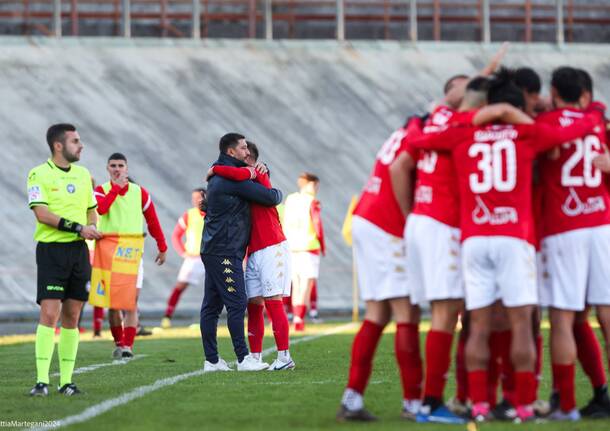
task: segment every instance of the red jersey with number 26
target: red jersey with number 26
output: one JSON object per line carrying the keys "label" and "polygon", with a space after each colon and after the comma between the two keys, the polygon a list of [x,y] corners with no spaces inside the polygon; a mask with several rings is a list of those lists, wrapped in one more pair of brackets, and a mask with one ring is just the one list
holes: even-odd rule
{"label": "red jersey with number 26", "polygon": [[593,123],[589,118],[566,128],[552,127],[544,124],[526,125],[490,125],[481,127],[467,126],[450,127],[439,133],[426,134],[410,142],[413,146],[426,149],[451,150],[457,171],[460,194],[460,216],[462,240],[475,236],[508,236],[527,240],[530,235],[533,221],[531,204],[532,198],[532,163],[537,154],[585,133],[593,127]]}
{"label": "red jersey with number 26", "polygon": [[362,192],[353,214],[362,217],[391,235],[402,238],[406,219],[401,210],[394,194],[389,171],[389,167],[401,151],[407,151],[415,160],[414,151],[408,144],[409,135],[420,131],[420,119],[413,119],[404,127],[399,129],[392,134],[377,153],[373,170]]}
{"label": "red jersey with number 26", "polygon": [[[601,114],[599,120],[600,129],[599,133],[584,134],[579,138],[561,145],[558,158],[553,158],[549,155],[542,155],[539,161],[544,211],[543,215],[542,232],[543,237],[577,229],[610,224],[610,197],[603,181],[603,173],[591,163],[597,155],[604,153],[605,142],[604,123]],[[583,118],[586,114],[577,108],[563,108],[539,115],[536,121],[555,126],[566,127]]]}

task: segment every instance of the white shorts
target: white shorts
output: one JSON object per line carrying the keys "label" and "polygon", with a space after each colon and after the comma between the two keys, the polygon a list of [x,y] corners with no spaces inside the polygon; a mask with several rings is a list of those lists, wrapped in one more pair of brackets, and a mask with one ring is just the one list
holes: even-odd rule
{"label": "white shorts", "polygon": [[141,289],[143,285],[144,267],[143,262],[143,258],[141,258],[140,261],[138,273],[137,277],[136,286],[137,289]]}
{"label": "white shorts", "polygon": [[366,220],[358,216],[354,216],[352,220],[352,228],[353,248],[361,300],[367,301],[369,300],[380,301],[393,298],[407,297],[409,293],[407,287],[407,275],[405,265],[405,247],[403,239],[392,235]]}
{"label": "white shorts", "polygon": [[305,251],[296,251],[291,252],[292,270],[292,275],[296,277],[308,279],[317,279],[319,275],[320,255],[315,254]]}
{"label": "white shorts", "polygon": [[200,256],[187,256],[184,260],[179,272],[177,279],[177,281],[181,283],[196,284],[203,284],[205,277],[205,268],[202,261]]}
{"label": "white shorts", "polygon": [[405,230],[407,284],[411,302],[416,305],[428,301],[448,299],[464,299],[464,289],[461,271],[460,248],[460,230],[423,215],[412,214],[408,217]]}
{"label": "white shorts", "polygon": [[246,290],[248,298],[259,297],[270,297],[279,295],[286,296],[290,296],[291,292],[291,261],[290,252],[287,241],[256,251],[249,256],[245,274]]}
{"label": "white shorts", "polygon": [[598,305],[610,305],[610,225],[579,229],[550,236],[543,239],[542,244],[542,250],[545,261],[545,267],[548,277],[543,287],[549,298],[549,306],[565,310],[581,311],[585,308],[585,304]]}
{"label": "white shorts", "polygon": [[506,236],[479,236],[469,238],[462,244],[462,261],[465,285],[466,309],[470,310],[482,308],[491,305],[499,298],[506,307],[513,307],[538,304],[537,280],[535,258],[535,248],[525,240]]}

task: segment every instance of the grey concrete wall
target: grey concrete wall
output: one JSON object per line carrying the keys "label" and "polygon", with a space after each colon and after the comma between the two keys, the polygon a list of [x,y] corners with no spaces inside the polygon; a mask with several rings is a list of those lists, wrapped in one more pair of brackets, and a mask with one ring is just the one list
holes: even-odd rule
{"label": "grey concrete wall", "polygon": [[[351,195],[357,193],[368,175],[377,148],[408,115],[424,111],[434,99],[440,98],[442,82],[455,73],[476,73],[498,47],[473,44],[408,44],[372,42],[343,45],[324,41],[259,43],[223,40],[203,42],[142,39],[37,39],[5,38],[0,40],[0,135],[3,141],[4,162],[0,176],[1,201],[0,210],[0,316],[35,311],[34,218],[27,206],[25,187],[27,170],[48,158],[48,148],[44,140],[46,128],[53,122],[68,121],[77,124],[85,145],[81,163],[88,167],[98,182],[106,181],[105,161],[110,152],[121,151],[128,156],[131,174],[152,193],[168,241],[176,219],[189,205],[190,188],[200,185],[205,171],[217,155],[217,139],[227,131],[239,131],[260,144],[261,158],[269,163],[274,184],[286,193],[296,190],[295,178],[302,169],[318,173],[322,180],[320,197],[328,240],[328,256],[321,262],[320,305],[324,308],[349,308],[351,301],[351,251],[341,241],[340,228]],[[513,45],[505,61],[509,66],[532,65],[546,78],[554,67],[565,64],[588,68],[594,76],[598,98],[610,102],[610,47],[606,45],[579,45],[559,49],[551,45]],[[159,268],[153,265],[154,248],[152,239],[147,239],[146,273],[141,302],[143,310],[162,310],[182,261],[171,249],[167,264]],[[197,310],[203,293],[201,287],[191,287],[179,308]]]}

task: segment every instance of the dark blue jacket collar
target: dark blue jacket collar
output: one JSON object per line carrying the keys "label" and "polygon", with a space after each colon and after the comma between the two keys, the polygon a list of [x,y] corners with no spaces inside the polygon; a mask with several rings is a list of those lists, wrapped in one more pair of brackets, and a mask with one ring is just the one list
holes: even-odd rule
{"label": "dark blue jacket collar", "polygon": [[246,163],[224,153],[220,153],[219,157],[216,163],[214,164],[220,165],[231,166],[240,167],[244,167],[248,166]]}

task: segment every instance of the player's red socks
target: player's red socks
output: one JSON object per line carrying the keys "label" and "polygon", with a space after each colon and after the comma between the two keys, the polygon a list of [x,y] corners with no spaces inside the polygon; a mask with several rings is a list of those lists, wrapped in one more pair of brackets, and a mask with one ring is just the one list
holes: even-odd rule
{"label": "player's red socks", "polygon": [[424,397],[433,397],[438,399],[442,399],[443,394],[446,381],[446,377],[450,364],[453,333],[443,332],[442,331],[430,330],[426,338],[426,374],[424,392]]}
{"label": "player's red socks", "polygon": [[318,298],[317,291],[317,280],[314,280],[312,288],[310,295],[310,308],[311,312],[317,312],[317,296]]}
{"label": "player's red socks", "polygon": [[165,317],[171,318],[172,317],[178,302],[181,296],[185,289],[180,289],[176,287],[175,287],[172,292],[168,300],[167,309],[166,307]]}
{"label": "player's red socks", "polygon": [[560,403],[560,409],[566,413],[571,411],[576,407],[575,392],[575,364],[569,364],[565,365],[559,364],[553,364],[552,368],[555,385],[559,393]]}
{"label": "player's red socks", "polygon": [[101,332],[103,326],[104,316],[104,308],[94,306],[93,309],[93,329],[94,333],[98,333]]}
{"label": "player's red socks", "polygon": [[468,332],[462,329],[459,334],[456,352],[456,359],[455,357],[456,365],[456,399],[462,403],[466,403],[468,396],[468,375],[465,363],[465,348],[468,336]]}
{"label": "player's red socks", "polygon": [[362,325],[355,337],[353,342],[348,382],[347,387],[355,391],[360,394],[363,394],[366,387],[372,371],[373,358],[384,327],[368,320],[364,320]]}
{"label": "player's red socks", "polygon": [[279,351],[284,351],[289,349],[289,324],[282,300],[265,300],[265,306],[272,323],[272,327],[277,349]]}
{"label": "player's red socks", "polygon": [[251,353],[261,353],[262,349],[264,333],[264,327],[265,323],[263,311],[265,306],[253,303],[248,303],[247,307],[248,313],[247,328],[249,345]]}
{"label": "player's red socks", "polygon": [[606,384],[606,377],[604,372],[604,368],[601,349],[599,342],[593,330],[588,321],[578,322],[574,324],[574,336],[577,348],[578,359],[581,364],[584,371],[589,378],[593,387],[595,388]]}
{"label": "player's red socks", "polygon": [[515,381],[515,404],[517,407],[522,406],[527,406],[533,403],[536,399],[536,377],[533,371],[517,371],[514,373]]}
{"label": "player's red socks", "polygon": [[487,370],[475,370],[471,371],[468,371],[468,385],[469,397],[472,403],[475,404],[484,402],[488,402],[488,383],[487,385],[488,374]]}
{"label": "player's red socks", "polygon": [[110,329],[116,346],[121,346],[123,341],[123,327],[121,326],[111,326]]}
{"label": "player's red socks", "polygon": [[417,324],[403,323],[396,323],[395,346],[395,352],[400,371],[403,390],[403,398],[407,400],[420,399],[421,397],[423,369],[420,351],[420,344],[418,326]]}
{"label": "player's red socks", "polygon": [[124,328],[123,333],[123,339],[121,345],[127,347],[133,347],[134,342],[137,330],[137,329],[138,328],[129,326]]}

